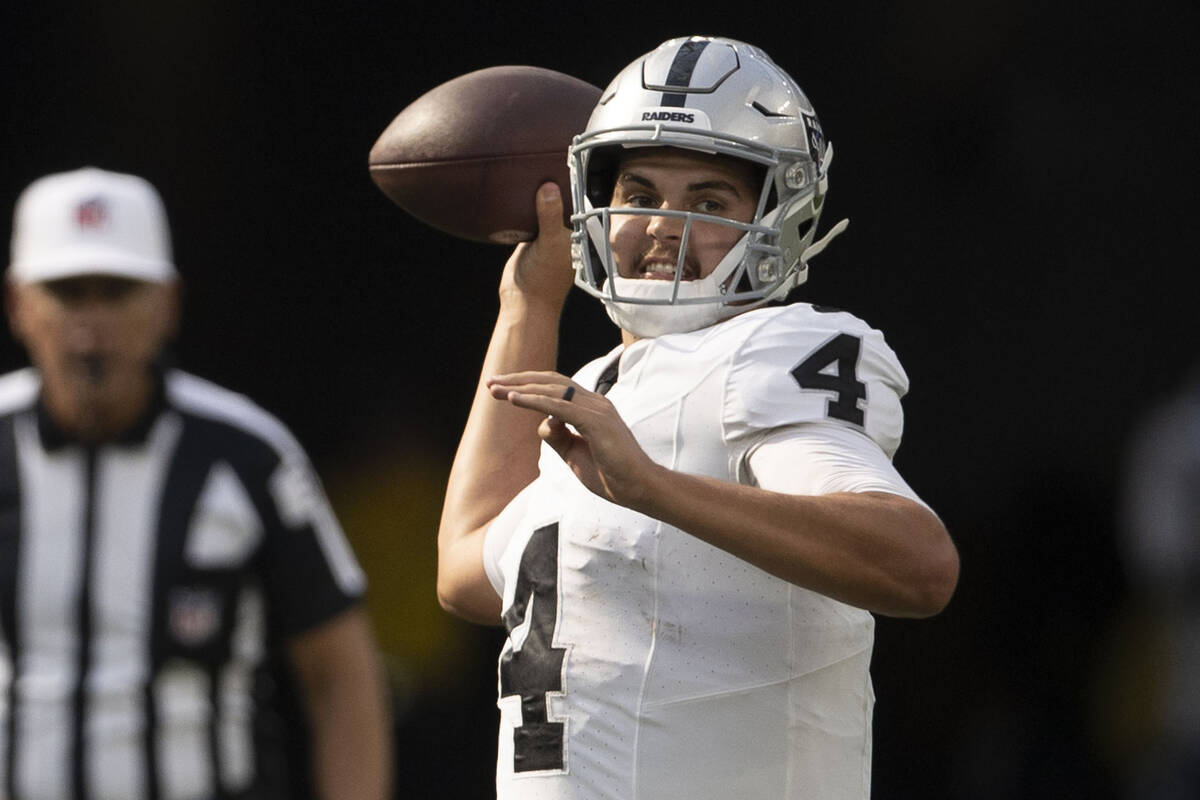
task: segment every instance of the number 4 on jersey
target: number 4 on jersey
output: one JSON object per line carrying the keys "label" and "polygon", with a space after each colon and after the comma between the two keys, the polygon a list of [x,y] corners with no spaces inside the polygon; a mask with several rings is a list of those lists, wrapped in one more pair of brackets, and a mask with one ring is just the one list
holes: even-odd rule
{"label": "number 4 on jersey", "polygon": [[[828,400],[826,411],[828,417],[846,421],[859,426],[864,426],[864,413],[857,402],[866,397],[866,385],[857,378],[856,370],[861,350],[861,338],[844,333],[840,333],[817,349],[790,372],[802,389],[828,391],[835,392],[837,396]],[[827,371],[830,366],[835,366],[835,372]]]}
{"label": "number 4 on jersey", "polygon": [[500,696],[519,695],[521,699],[522,724],[514,730],[514,772],[561,770],[565,767],[565,723],[550,721],[547,706],[547,694],[563,692],[563,663],[567,648],[553,646],[556,632],[558,596],[558,524],[554,523],[538,529],[533,533],[522,554],[512,605],[504,612],[503,619],[510,636],[517,627],[527,623],[529,628],[520,648],[507,648],[500,658]]}

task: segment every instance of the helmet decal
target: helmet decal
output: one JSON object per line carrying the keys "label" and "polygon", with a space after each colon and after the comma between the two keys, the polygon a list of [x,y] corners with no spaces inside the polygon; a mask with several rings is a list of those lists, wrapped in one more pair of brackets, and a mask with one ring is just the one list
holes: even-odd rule
{"label": "helmet decal", "polygon": [[[671,64],[665,84],[674,87],[688,87],[693,73],[702,53],[708,45],[708,41],[687,41],[679,48]],[[676,93],[665,92],[662,98],[661,105],[665,107],[681,107],[685,105],[686,94],[681,92]]]}
{"label": "helmet decal", "polygon": [[804,121],[808,139],[809,151],[815,163],[819,165],[824,161],[824,157],[826,144],[820,124],[815,114],[801,112],[801,116]]}

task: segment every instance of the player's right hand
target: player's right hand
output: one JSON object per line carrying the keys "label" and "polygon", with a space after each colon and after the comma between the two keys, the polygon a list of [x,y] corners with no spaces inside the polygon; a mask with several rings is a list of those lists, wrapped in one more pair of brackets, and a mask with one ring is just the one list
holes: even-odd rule
{"label": "player's right hand", "polygon": [[532,409],[546,415],[538,430],[539,437],[554,449],[585,487],[599,496],[614,503],[639,510],[653,482],[648,476],[662,469],[649,458],[607,396],[590,391],[557,372],[532,371],[492,376],[485,381],[491,396],[520,408]]}
{"label": "player's right hand", "polygon": [[539,233],[535,240],[518,244],[506,263],[500,286],[500,297],[502,305],[513,302],[534,303],[559,312],[573,283],[574,276],[570,252],[570,229],[562,225],[563,203],[557,184],[548,181],[540,187],[536,197]]}

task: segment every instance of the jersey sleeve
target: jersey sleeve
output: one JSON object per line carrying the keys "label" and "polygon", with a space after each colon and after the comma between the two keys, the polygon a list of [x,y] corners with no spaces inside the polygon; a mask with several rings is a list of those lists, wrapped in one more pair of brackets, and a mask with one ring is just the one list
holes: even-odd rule
{"label": "jersey sleeve", "polygon": [[908,377],[881,333],[849,313],[819,311],[807,305],[796,305],[770,316],[747,335],[730,363],[723,408],[723,421],[728,439],[760,436],[771,430],[807,423],[824,422],[845,426],[866,434],[891,458],[899,446],[904,422],[900,400],[908,389]]}
{"label": "jersey sleeve", "polygon": [[290,636],[319,625],[356,603],[366,591],[365,578],[315,471],[303,451],[297,445],[286,450],[266,481],[266,494],[269,499],[267,533],[263,554],[268,596],[284,636]]}
{"label": "jersey sleeve", "polygon": [[293,433],[282,422],[245,396],[179,370],[169,370],[164,379],[168,400],[187,420],[196,444],[191,458],[197,458],[196,470],[215,463],[201,506],[212,500],[208,536],[189,542],[190,547],[221,559],[226,514],[232,509],[253,532],[253,562],[238,568],[252,571],[269,607],[271,633],[286,638],[321,624],[358,602],[365,591],[365,579],[308,457]]}
{"label": "jersey sleeve", "polygon": [[902,477],[881,449],[862,433],[845,426],[822,422],[803,424],[773,432],[750,449],[746,460],[749,482],[767,490],[800,495],[820,495],[841,492],[884,492],[905,497],[927,506]]}

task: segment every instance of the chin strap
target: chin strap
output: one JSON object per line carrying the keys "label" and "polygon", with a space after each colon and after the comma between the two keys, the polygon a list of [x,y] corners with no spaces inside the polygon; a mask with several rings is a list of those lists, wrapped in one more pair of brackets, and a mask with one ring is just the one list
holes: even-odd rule
{"label": "chin strap", "polygon": [[801,263],[807,264],[808,261],[823,251],[833,238],[840,234],[848,227],[849,219],[843,219],[832,227],[823,237],[806,248],[801,255],[800,259]]}

